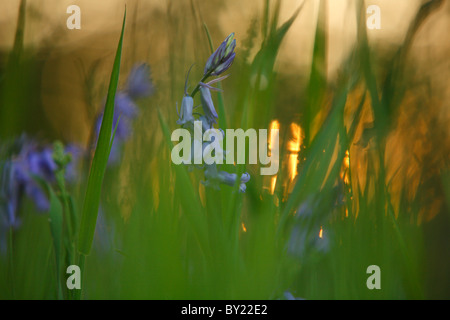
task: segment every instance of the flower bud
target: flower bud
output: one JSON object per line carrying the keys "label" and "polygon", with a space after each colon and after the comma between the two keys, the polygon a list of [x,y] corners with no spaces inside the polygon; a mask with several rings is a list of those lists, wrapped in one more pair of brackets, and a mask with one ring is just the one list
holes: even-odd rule
{"label": "flower bud", "polygon": [[236,41],[234,38],[234,33],[231,33],[208,59],[204,71],[204,75],[209,74],[213,76],[217,76],[224,72],[230,67],[234,60],[235,56],[234,50],[236,46]]}

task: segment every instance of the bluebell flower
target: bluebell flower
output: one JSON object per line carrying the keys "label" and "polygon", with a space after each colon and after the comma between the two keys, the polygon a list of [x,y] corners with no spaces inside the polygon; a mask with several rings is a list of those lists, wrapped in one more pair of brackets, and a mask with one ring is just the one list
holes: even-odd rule
{"label": "bluebell flower", "polygon": [[[181,108],[181,113],[177,111],[179,118],[176,123],[190,130],[194,130],[194,123],[196,120],[194,110],[194,102],[193,98],[198,91],[200,91],[201,104],[203,109],[203,115],[199,115],[199,121],[201,121],[203,132],[213,129],[217,122],[218,116],[211,95],[211,90],[216,91],[223,91],[211,85],[224,79],[229,76],[222,76],[205,83],[206,79],[211,76],[218,76],[228,69],[234,61],[235,55],[234,50],[236,46],[236,41],[234,38],[234,33],[231,33],[210,57],[205,64],[204,75],[202,79],[195,88],[191,97],[187,92],[187,85],[190,71],[192,68],[188,71],[185,82],[184,95]],[[205,181],[200,182],[206,186],[219,189],[221,184],[232,186],[238,183],[240,192],[246,192],[246,184],[250,179],[250,175],[246,172],[239,177],[237,174],[219,170],[217,165],[222,163],[214,163],[218,160],[225,159],[226,152],[217,146],[221,144],[216,142],[217,135],[213,135],[210,142],[205,136],[204,139],[208,141],[202,143],[202,151],[203,159],[205,164],[201,166],[195,165],[189,165],[189,170],[195,167],[204,169]],[[194,143],[193,141],[191,153],[191,164],[194,159]],[[211,155],[211,158],[205,158],[205,153]],[[223,130],[219,129],[223,135]],[[212,143],[214,144],[209,148]]]}
{"label": "bluebell flower", "polygon": [[209,127],[212,128],[213,124],[217,123],[216,119],[219,117],[215,109],[213,101],[211,95],[211,90],[216,91],[223,91],[220,89],[212,86],[212,84],[219,82],[227,78],[229,76],[227,75],[212,80],[206,83],[200,82],[199,84],[199,88],[201,96],[201,101],[204,114],[203,118],[207,121]]}
{"label": "bluebell flower", "polygon": [[[135,101],[136,99],[145,97],[153,94],[154,90],[150,77],[150,67],[144,63],[140,65],[136,65],[130,72],[125,89],[116,93],[115,100],[115,106],[113,118],[113,129],[117,126],[115,138],[112,145],[108,163],[110,165],[115,165],[121,160],[121,151],[125,142],[127,141],[132,134],[132,124],[134,120],[140,113]],[[103,118],[103,112],[97,118],[94,126],[95,138],[95,142],[96,144],[100,131],[101,125]],[[113,131],[111,131],[111,136],[112,138]]]}
{"label": "bluebell flower", "polygon": [[[132,132],[131,128],[131,124],[132,120],[138,116],[138,108],[134,102],[126,93],[122,92],[117,92],[115,99],[115,108],[113,118],[113,128],[117,127],[115,139],[120,140],[127,140]],[[103,118],[103,113],[97,118],[95,126],[95,132],[97,138],[99,134]],[[111,135],[112,138],[112,132]]]}
{"label": "bluebell flower", "polygon": [[320,194],[308,196],[299,207],[295,215],[294,225],[292,229],[288,245],[288,252],[292,255],[300,259],[307,257],[313,252],[322,254],[327,253],[330,249],[331,243],[330,238],[332,237],[331,232],[328,228],[323,228],[323,224],[327,224],[326,220],[333,208],[328,205],[327,198]]}
{"label": "bluebell flower", "polygon": [[0,226],[8,227],[12,227],[16,228],[20,225],[20,221],[16,215],[18,205],[19,195],[19,185],[15,178],[14,172],[15,172],[14,166],[13,162],[8,160],[4,162],[1,166],[0,187]]}
{"label": "bluebell flower", "polygon": [[109,252],[113,249],[113,240],[115,232],[115,224],[107,219],[107,215],[106,215],[102,205],[100,204],[98,212],[98,216],[96,225],[95,230],[94,245],[99,253],[103,254]]}
{"label": "bluebell flower", "polygon": [[66,153],[71,155],[71,161],[66,165],[65,172],[65,177],[66,181],[70,182],[74,182],[80,174],[78,172],[81,161],[86,155],[86,150],[81,146],[77,144],[73,143],[70,144],[68,144],[65,148]]}
{"label": "bluebell flower", "polygon": [[235,56],[234,50],[236,46],[236,41],[234,38],[234,33],[231,33],[222,43],[216,50],[209,58],[206,63],[204,70],[204,75],[208,74],[214,76],[220,75],[228,69],[232,64],[234,60]]}
{"label": "bluebell flower", "polygon": [[290,292],[285,290],[284,295],[285,300],[304,300],[306,299],[296,297]]}
{"label": "bluebell flower", "polygon": [[37,181],[38,178],[49,183],[53,183],[55,178],[54,173],[57,168],[57,165],[52,156],[52,149],[48,147],[40,148],[34,141],[27,139],[22,139],[21,149],[18,155],[15,155],[4,163],[2,168],[0,200],[1,206],[0,210],[4,220],[8,226],[17,227],[20,223],[16,215],[19,207],[21,198],[25,195],[33,201],[38,211],[44,212],[49,210],[49,201],[46,192],[43,188]]}
{"label": "bluebell flower", "polygon": [[108,160],[108,165],[112,166],[117,165],[120,161],[122,157],[122,150],[124,146],[124,142],[123,141],[119,139],[115,139],[112,144],[110,151],[110,154]]}
{"label": "bluebell flower", "polygon": [[179,125],[185,125],[189,123],[193,125],[195,119],[193,115],[194,103],[194,102],[193,98],[188,95],[185,95],[182,100],[181,110],[179,114],[179,118],[176,123]]}
{"label": "bluebell flower", "polygon": [[49,201],[45,192],[35,179],[37,178],[42,179],[51,184],[54,180],[54,171],[58,168],[52,156],[52,150],[47,147],[41,150],[40,151],[35,141],[26,141],[17,157],[13,158],[14,177],[15,181],[19,184],[19,188],[31,199],[32,199],[38,210],[42,212],[48,211],[49,207]]}
{"label": "bluebell flower", "polygon": [[204,115],[200,116],[198,121],[201,121],[202,123],[202,128],[203,132],[207,132],[206,131],[213,128],[212,124],[207,120],[206,116],[202,116]]}
{"label": "bluebell flower", "polygon": [[126,90],[129,96],[134,99],[139,98],[150,96],[154,92],[154,88],[150,77],[151,73],[150,70],[150,66],[144,63],[145,64],[136,64],[130,72],[128,77]]}
{"label": "bluebell flower", "polygon": [[53,151],[51,147],[46,147],[41,151],[29,152],[27,156],[28,157],[27,161],[29,166],[30,173],[41,177],[48,181],[52,181],[54,178],[54,171],[58,168],[53,158]]}
{"label": "bluebell flower", "polygon": [[18,198],[18,194],[19,190],[18,185],[14,179],[14,169],[12,161],[6,161],[0,164],[0,234],[0,254],[6,254],[7,248],[7,236],[10,228],[16,228],[20,225],[20,221],[17,216]]}
{"label": "bluebell flower", "polygon": [[241,193],[245,193],[246,189],[246,183],[250,181],[250,175],[246,172],[242,174],[240,180],[240,185],[239,190]]}
{"label": "bluebell flower", "polygon": [[54,148],[58,145],[40,147],[35,140],[29,139],[24,135],[14,143],[14,147],[18,149],[7,159],[0,163],[0,251],[5,252],[5,240],[4,236],[10,228],[16,229],[20,227],[21,223],[18,213],[20,209],[21,201],[26,198],[30,199],[38,212],[48,212],[50,205],[47,192],[41,181],[50,184],[55,183],[57,178],[56,173],[60,168],[65,167],[67,176],[74,180],[77,175],[75,171],[75,164],[72,170],[68,167],[72,165],[74,158],[76,162],[84,152],[81,147],[74,145],[68,145],[64,151],[62,144],[60,144],[62,153],[66,152],[72,154],[72,160],[67,156],[65,162],[56,159]]}
{"label": "bluebell flower", "polygon": [[218,115],[216,111],[214,106],[209,88],[204,86],[200,86],[201,100],[202,106],[206,120],[212,128],[212,124],[217,123],[216,119],[218,118]]}
{"label": "bluebell flower", "polygon": [[[220,189],[219,185],[224,184],[230,186],[234,186],[237,178],[237,174],[218,170],[216,164],[210,165],[205,165],[206,169],[205,170],[205,175],[206,181],[201,182],[206,186],[212,187],[216,189]],[[247,172],[241,175],[239,182],[240,182],[239,189],[240,192],[243,193],[246,191],[246,183],[250,180],[250,176]]]}

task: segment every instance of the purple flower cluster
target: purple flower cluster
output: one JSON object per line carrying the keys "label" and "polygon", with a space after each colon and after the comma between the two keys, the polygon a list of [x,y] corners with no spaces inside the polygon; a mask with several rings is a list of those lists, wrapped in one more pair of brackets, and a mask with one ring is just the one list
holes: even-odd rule
{"label": "purple flower cluster", "polygon": [[51,183],[54,179],[54,172],[57,166],[52,156],[52,149],[48,147],[40,149],[35,141],[25,140],[19,153],[10,160],[6,161],[3,166],[2,175],[2,185],[0,197],[6,201],[2,203],[1,211],[3,216],[7,218],[6,223],[11,226],[18,226],[19,221],[16,215],[20,198],[23,194],[32,199],[38,211],[43,212],[49,210],[49,202],[46,193],[38,182],[38,178]]}
{"label": "purple flower cluster", "polygon": [[[228,69],[234,61],[235,55],[234,50],[236,46],[236,41],[234,38],[234,32],[228,36],[214,53],[209,58],[206,63],[204,71],[204,78],[198,84],[197,89],[199,89],[202,109],[204,113],[196,119],[194,111],[194,95],[197,90],[195,90],[191,97],[187,92],[187,86],[188,78],[186,79],[184,96],[182,100],[181,110],[178,114],[179,118],[176,123],[189,130],[193,130],[195,121],[201,121],[203,130],[213,129],[215,124],[217,124],[218,115],[215,108],[211,94],[211,90],[216,91],[221,91],[211,85],[226,78],[227,76],[220,77],[205,83],[203,82],[210,76],[218,76]],[[203,166],[206,181],[201,182],[206,186],[219,189],[220,184],[232,186],[239,182],[239,192],[246,192],[246,184],[250,179],[250,175],[245,173],[238,177],[237,174],[219,170],[218,165],[214,163]],[[208,144],[214,141],[203,143],[203,150]],[[195,152],[191,152],[192,157]]]}
{"label": "purple flower cluster", "polygon": [[[125,88],[117,93],[115,99],[115,107],[113,119],[113,128],[117,125],[116,135],[112,145],[108,165],[117,165],[121,158],[121,151],[125,142],[128,140],[132,133],[132,124],[139,114],[139,110],[136,104],[136,99],[147,97],[153,94],[154,88],[150,78],[150,67],[146,64],[137,64],[132,69],[129,74]],[[95,136],[97,141],[99,135],[101,124],[103,117],[103,112],[97,118],[95,124]]]}
{"label": "purple flower cluster", "polygon": [[[68,145],[64,148],[61,144],[61,152],[56,152],[64,157],[70,153],[70,157],[63,161],[59,160],[60,155],[55,157],[53,145],[40,145],[37,141],[22,135],[13,145],[7,153],[8,157],[0,162],[0,252],[5,252],[7,230],[11,228],[16,229],[20,226],[21,222],[18,215],[22,201],[27,198],[31,200],[38,212],[45,212],[49,210],[50,204],[45,184],[50,185],[55,185],[59,183],[57,170],[64,169],[64,180],[72,184],[79,178],[80,161],[87,156],[86,149],[74,143]],[[155,91],[150,78],[150,67],[145,64],[140,64],[133,67],[129,75],[125,88],[116,94],[115,102],[114,125],[120,120],[118,124],[114,143],[111,149],[110,163],[117,163],[120,159],[120,153],[123,143],[130,137],[132,130],[132,122],[138,115],[139,111],[135,103],[136,99],[142,98],[150,95]],[[97,118],[94,130],[98,138],[102,119],[102,114]]]}
{"label": "purple flower cluster", "polygon": [[[15,142],[15,149],[19,150],[14,152],[9,158],[0,162],[0,251],[5,252],[5,241],[4,237],[10,228],[16,229],[22,224],[18,214],[23,199],[30,199],[38,212],[48,212],[50,205],[48,195],[44,185],[45,184],[51,185],[55,183],[55,172],[61,168],[55,160],[53,153],[53,147],[49,145],[41,146],[34,140],[23,135]],[[65,168],[66,178],[67,181],[75,181],[77,166],[76,165],[83,153],[83,150],[75,145],[68,145],[63,152],[71,155],[71,160]]]}
{"label": "purple flower cluster", "polygon": [[[17,215],[22,195],[32,200],[38,212],[46,212],[49,208],[49,200],[46,192],[40,181],[50,184],[54,183],[55,179],[55,171],[59,168],[53,157],[53,148],[47,145],[43,147],[39,146],[37,142],[24,136],[20,138],[19,145],[20,151],[1,164],[0,212],[2,223],[8,226],[16,227],[21,223]],[[74,145],[69,145],[64,152],[71,154],[73,159],[66,170],[66,177],[68,181],[70,177],[75,177],[75,166],[77,159],[81,154],[79,149]]]}

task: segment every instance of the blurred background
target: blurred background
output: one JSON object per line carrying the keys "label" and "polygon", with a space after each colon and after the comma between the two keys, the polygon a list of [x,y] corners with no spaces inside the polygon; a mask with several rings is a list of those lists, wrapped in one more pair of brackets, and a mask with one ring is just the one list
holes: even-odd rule
{"label": "blurred background", "polygon": [[[36,77],[27,81],[37,82],[27,92],[36,95],[36,99],[29,99],[25,105],[20,106],[22,117],[28,114],[23,108],[38,109],[37,116],[47,122],[48,127],[30,119],[26,126],[36,131],[43,131],[45,127],[52,134],[86,143],[89,129],[89,114],[95,113],[105,92],[105,83],[108,78],[116,47],[117,35],[120,31],[123,8],[127,5],[130,18],[126,32],[123,57],[123,71],[129,70],[135,61],[144,61],[151,64],[155,83],[163,88],[170,80],[165,77],[170,69],[171,62],[184,71],[177,73],[183,79],[186,67],[197,61],[198,52],[205,61],[209,51],[207,42],[193,43],[193,39],[204,36],[201,27],[202,21],[206,23],[216,41],[215,45],[233,30],[242,45],[252,22],[257,29],[256,21],[261,20],[265,1],[253,1],[244,5],[238,1],[201,1],[197,3],[189,1],[95,1],[30,1],[26,2],[25,22],[23,33],[23,49],[33,55]],[[319,4],[319,1],[306,1],[304,7],[283,40],[275,64],[275,71],[284,78],[294,80],[292,87],[300,91],[309,76]],[[447,54],[449,45],[445,35],[449,27],[448,10],[447,4],[421,28],[414,40],[414,49],[410,54],[422,63],[416,63],[417,73],[432,75],[432,87],[445,91],[448,68]],[[333,80],[356,41],[356,19],[354,13],[355,1],[331,1],[328,5],[327,28],[328,41],[327,74]],[[366,7],[373,4],[378,5],[381,10],[382,26],[380,30],[368,30],[369,42],[383,53],[391,51],[402,42],[421,1],[417,0],[395,2],[385,1],[365,1]],[[0,46],[4,65],[15,39],[20,1],[11,0],[2,5]],[[71,14],[65,12],[71,4],[77,4],[81,10],[82,21],[81,30],[68,30],[65,22]],[[279,21],[286,21],[303,1],[285,0],[280,8]],[[282,113],[291,115],[291,110],[297,108],[298,101],[292,99],[284,104]],[[255,38],[246,62],[251,62],[259,49],[258,43],[263,39]],[[86,97],[86,81],[94,81],[98,88],[90,88],[92,97]],[[27,122],[20,121],[19,127]],[[168,55],[173,59],[169,64]]]}
{"label": "blurred background", "polygon": [[[186,298],[282,298],[285,291],[302,298],[409,298],[450,299],[450,293],[450,214],[449,158],[450,152],[450,88],[448,84],[450,73],[450,5],[448,1],[390,0],[280,0],[229,1],[203,0],[96,0],[8,0],[0,5],[0,140],[7,141],[25,133],[48,144],[56,140],[89,148],[98,114],[102,112],[125,6],[127,10],[119,88],[123,88],[128,74],[136,62],[150,65],[154,94],[137,102],[140,112],[133,126],[133,134],[123,151],[121,165],[105,178],[112,190],[102,200],[115,224],[105,222],[104,232],[118,234],[133,225],[132,216],[145,211],[154,219],[157,214],[170,216],[129,237],[109,239],[109,249],[96,249],[88,268],[91,272],[89,297]],[[197,250],[184,226],[176,231],[156,228],[179,220],[186,208],[176,203],[177,191],[173,191],[173,172],[158,115],[158,109],[173,131],[176,127],[176,103],[181,104],[186,73],[193,63],[191,89],[202,76],[204,64],[211,52],[204,25],[208,28],[215,49],[233,31],[237,40],[236,57],[228,79],[223,81],[226,121],[228,128],[279,128],[282,153],[279,176],[258,178],[259,166],[246,166],[252,178],[238,211],[239,246],[246,272],[232,264],[221,270],[239,283],[247,272],[253,276],[249,291],[233,288],[225,294],[210,293],[226,285],[215,278],[208,266],[197,261],[205,258]],[[306,223],[322,241],[328,229],[333,246],[321,244],[313,253],[305,249],[309,242],[300,236],[301,249],[293,249],[298,219],[306,203],[313,215],[334,212],[332,216]],[[31,275],[19,267],[14,276],[21,290],[15,297],[52,298],[51,285],[39,283],[27,291]],[[18,265],[28,259],[19,257],[30,250],[25,240],[39,238],[32,229],[40,227],[47,232],[44,218],[36,225],[32,214],[30,222],[14,235]],[[371,4],[381,8],[381,30],[362,29],[356,14],[361,5],[364,11]],[[381,265],[383,293],[368,292],[365,286],[365,267],[371,264]],[[81,29],[67,30],[67,7],[74,4],[81,8]],[[208,208],[208,193],[203,186],[197,187],[200,176],[190,173],[193,188],[204,208]],[[287,214],[288,233],[281,237],[273,231],[289,206],[295,213]],[[124,251],[123,278],[113,278],[116,251]],[[150,277],[140,283],[146,267],[162,275],[160,280]],[[6,286],[12,278],[7,271],[8,259],[4,257],[2,284]],[[343,189],[336,198],[328,194],[328,186]],[[312,152],[315,147],[331,156],[327,161]],[[48,257],[49,234],[42,241],[44,256]],[[156,234],[145,244],[141,241],[149,229]],[[273,253],[259,255],[273,239]],[[334,114],[342,91],[345,95],[344,105]],[[109,270],[100,276],[93,271],[99,265]],[[270,286],[259,283],[274,272]],[[338,198],[343,198],[344,206],[334,210]],[[329,201],[331,208],[316,207],[318,203]],[[127,241],[138,245],[126,253]],[[176,272],[179,277],[170,284],[161,279],[171,279]],[[212,279],[218,282],[214,290],[206,283]],[[161,263],[154,267],[152,260],[162,255]],[[82,185],[73,192],[82,199]],[[332,130],[337,113],[342,121]],[[43,270],[49,264],[36,258]],[[41,281],[53,279],[50,271]],[[156,293],[147,287],[165,288]],[[2,289],[0,297],[12,297]],[[162,240],[168,247],[156,247]],[[101,242],[99,230],[94,241]],[[183,254],[168,257],[171,251]],[[120,288],[115,295],[108,289]],[[169,241],[173,231],[179,235]],[[209,280],[192,285],[204,277]],[[251,236],[252,227],[260,230]],[[269,218],[263,215],[272,210]]]}

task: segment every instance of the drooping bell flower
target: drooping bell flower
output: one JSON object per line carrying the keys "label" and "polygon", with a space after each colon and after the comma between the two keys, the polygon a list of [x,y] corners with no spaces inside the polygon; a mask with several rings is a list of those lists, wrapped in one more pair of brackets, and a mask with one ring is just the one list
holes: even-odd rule
{"label": "drooping bell flower", "polygon": [[178,113],[179,117],[179,118],[176,123],[179,125],[184,125],[188,123],[194,123],[195,119],[193,115],[194,103],[194,102],[193,98],[188,95],[185,95],[182,100],[181,111],[181,113]]}
{"label": "drooping bell flower", "polygon": [[200,87],[201,101],[202,106],[204,114],[205,117],[208,124],[212,127],[212,124],[217,123],[216,119],[218,118],[218,115],[216,111],[212,100],[211,93],[209,88],[201,85]]}
{"label": "drooping bell flower", "polygon": [[229,76],[227,75],[212,80],[207,83],[200,82],[199,84],[200,88],[201,100],[204,113],[204,118],[207,122],[209,127],[212,128],[213,124],[217,123],[216,118],[217,120],[218,116],[213,103],[211,95],[211,91],[223,91],[220,89],[212,86],[212,84],[219,82],[227,78]]}
{"label": "drooping bell flower", "polygon": [[[229,186],[234,186],[238,177],[236,173],[229,173],[225,171],[218,171],[216,164],[206,165],[205,174],[206,181],[202,182],[205,186],[212,187],[216,189],[220,189],[219,186],[221,184],[225,184]],[[241,175],[239,181],[240,185],[239,186],[239,192],[245,193],[246,189],[246,183],[250,180],[250,176],[247,172]]]}

